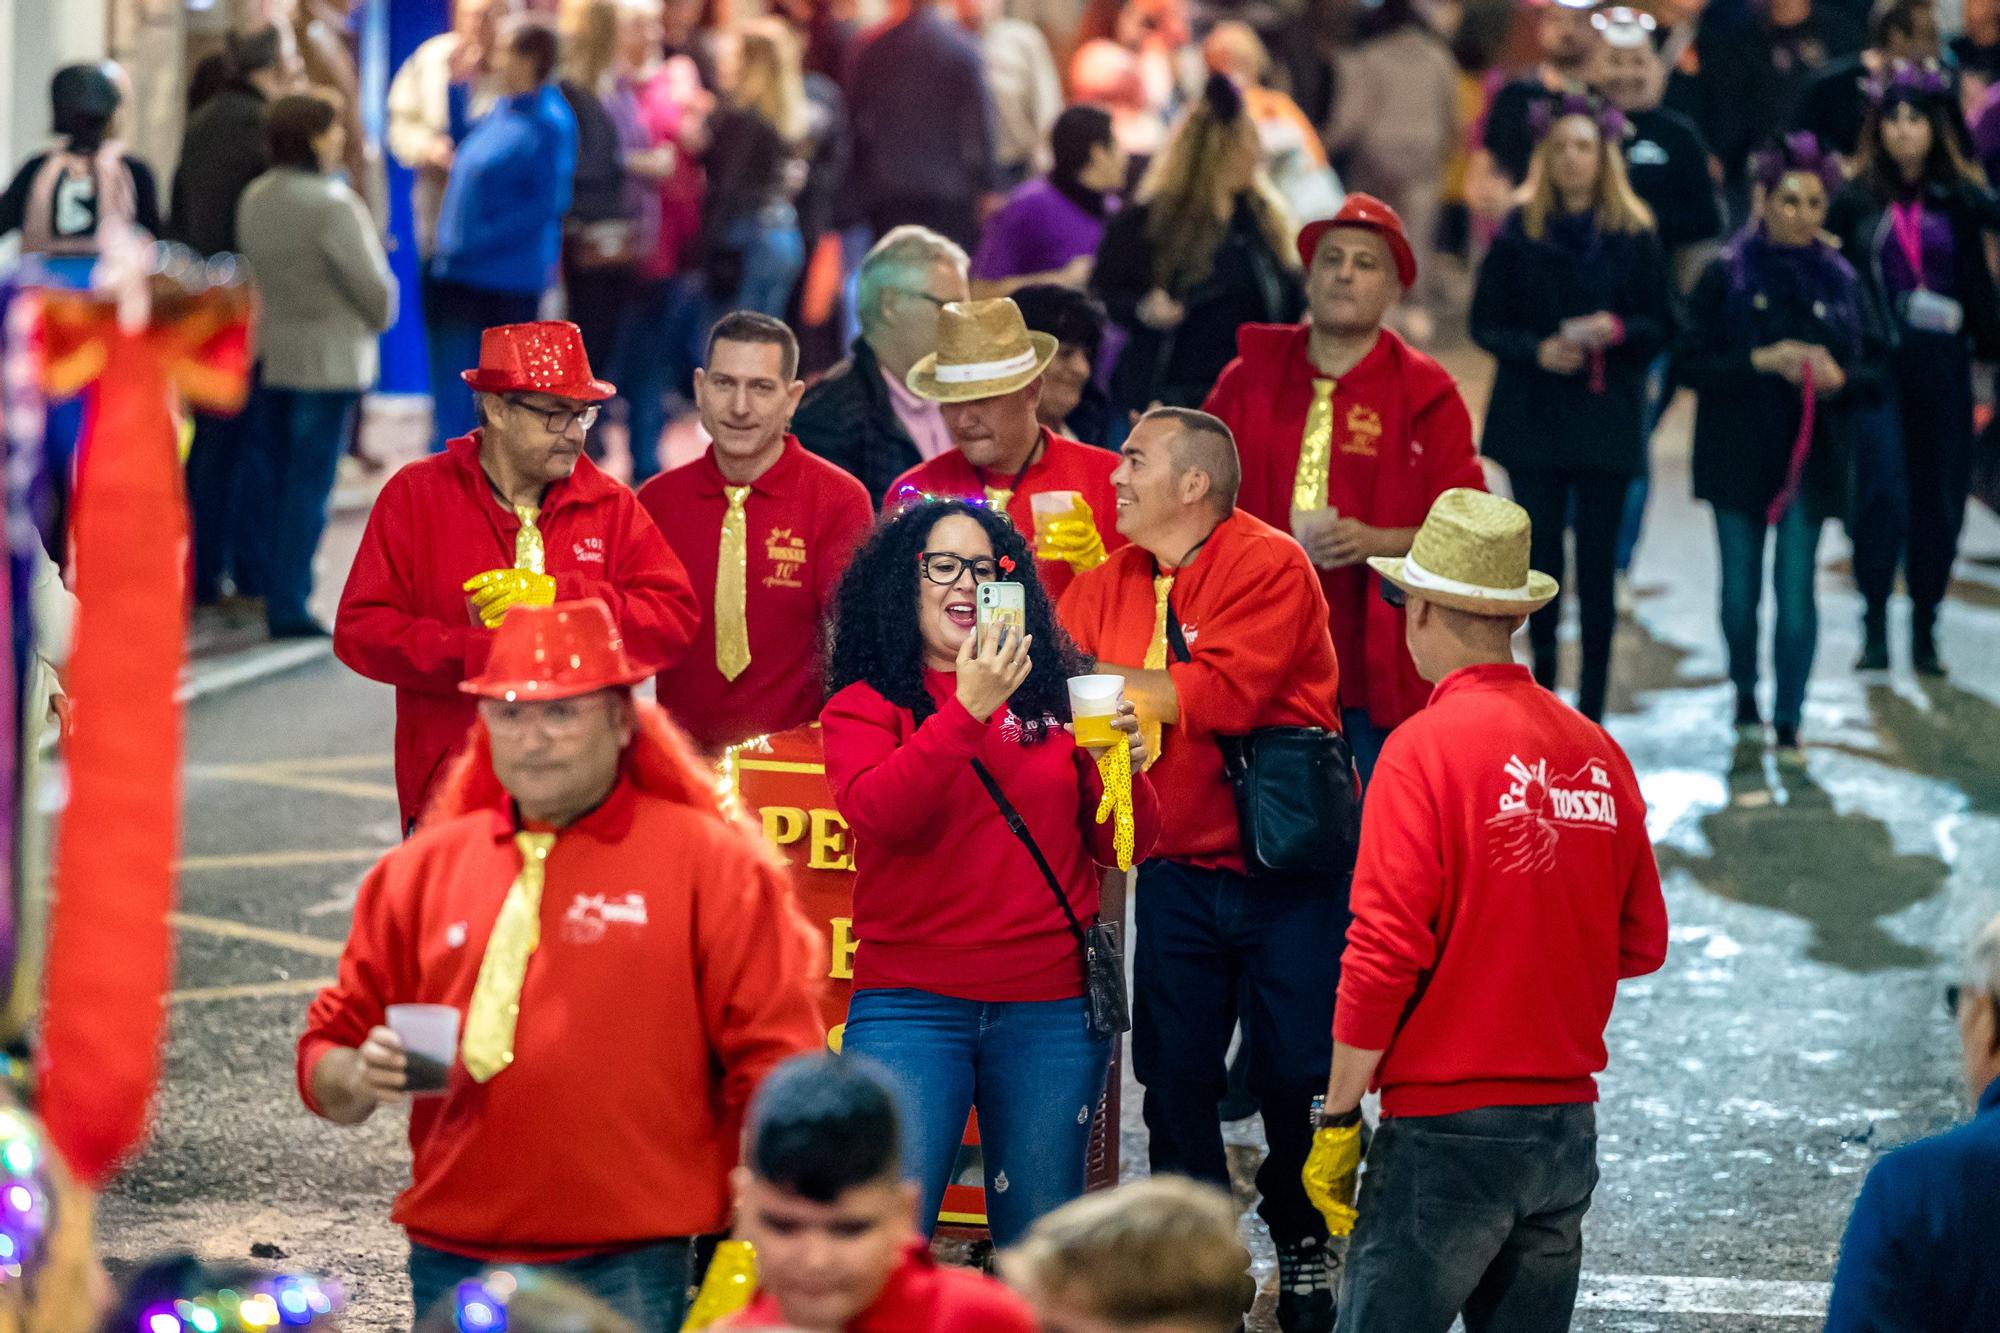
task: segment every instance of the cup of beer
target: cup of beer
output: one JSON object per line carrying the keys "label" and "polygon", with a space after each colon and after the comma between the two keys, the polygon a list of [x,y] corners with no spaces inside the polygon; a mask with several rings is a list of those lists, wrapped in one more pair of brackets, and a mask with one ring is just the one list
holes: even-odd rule
{"label": "cup of beer", "polygon": [[460,1010],[450,1005],[426,1004],[394,1004],[386,1007],[386,1023],[403,1042],[407,1062],[406,1091],[413,1096],[437,1096],[445,1093],[450,1069],[455,1058],[460,1026]]}
{"label": "cup of beer", "polygon": [[1101,749],[1124,743],[1124,737],[1111,726],[1123,696],[1124,677],[1114,674],[1092,674],[1068,678],[1068,689],[1072,712],[1073,731],[1076,744],[1084,748]]}
{"label": "cup of beer", "polygon": [[1049,542],[1049,528],[1051,524],[1067,519],[1075,513],[1082,499],[1080,492],[1072,490],[1037,492],[1030,497],[1035,531],[1035,543],[1038,551]]}

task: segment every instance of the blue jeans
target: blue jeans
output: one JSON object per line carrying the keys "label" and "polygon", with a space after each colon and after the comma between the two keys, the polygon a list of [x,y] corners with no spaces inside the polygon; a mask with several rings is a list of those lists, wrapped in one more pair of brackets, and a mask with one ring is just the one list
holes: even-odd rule
{"label": "blue jeans", "polygon": [[619,342],[620,354],[610,372],[627,406],[634,486],[659,472],[658,443],[666,423],[664,396],[670,390],[683,395],[691,393],[692,374],[701,357],[701,343],[706,331],[699,325],[705,309],[696,275],[684,275],[645,283],[627,307]]}
{"label": "blue jeans", "polygon": [[1366,708],[1342,709],[1341,725],[1363,785],[1364,793],[1391,729],[1374,724]]}
{"label": "blue jeans", "polygon": [[743,255],[743,271],[740,283],[729,304],[711,303],[708,325],[733,311],[752,311],[782,319],[805,264],[803,240],[791,205],[773,205],[756,216],[738,221],[728,230],[727,243]]}
{"label": "blue jeans", "polygon": [[312,623],[307,604],[313,588],[313,560],[327,521],[327,508],[360,394],[355,391],[314,391],[259,387],[247,412],[243,455],[244,493],[255,501],[241,507],[246,551],[266,598],[267,623],[274,634],[309,627]]}
{"label": "blue jeans", "polygon": [[1628,571],[1634,557],[1650,495],[1650,469],[1651,437],[1673,389],[1670,352],[1661,352],[1648,366],[1645,388],[1643,427],[1643,445],[1646,471],[1628,483],[1618,538],[1615,568],[1620,573]]}
{"label": "blue jeans", "polygon": [[[684,1316],[691,1273],[689,1241],[671,1240],[545,1265],[512,1264],[504,1267],[544,1274],[571,1283],[610,1306],[634,1324],[640,1333],[678,1333]],[[419,1321],[441,1301],[450,1299],[457,1285],[492,1266],[486,1262],[411,1243],[408,1265],[414,1308]],[[461,1326],[455,1318],[445,1318],[440,1326],[454,1328]]]}
{"label": "blue jeans", "polygon": [[953,1180],[968,1114],[978,1110],[987,1209],[993,1241],[1003,1249],[1019,1240],[1036,1219],[1084,1193],[1088,1142],[1100,1105],[1111,1051],[1110,1041],[1090,1032],[1084,998],[1041,1002],[978,1002],[904,988],[859,990],[851,998],[842,1052],[864,1056],[886,1069],[901,1093],[906,1169],[923,1187],[921,1219],[927,1232],[934,1227],[947,1184]]}
{"label": "blue jeans", "polygon": [[1730,678],[1740,697],[1754,696],[1759,676],[1759,605],[1764,583],[1764,563],[1767,533],[1774,533],[1771,583],[1777,608],[1773,650],[1777,693],[1772,719],[1777,725],[1796,727],[1800,722],[1817,641],[1816,556],[1822,520],[1808,513],[1810,506],[1802,499],[1791,505],[1774,530],[1767,526],[1764,516],[1717,507],[1714,512],[1719,547],[1721,620],[1728,654]]}
{"label": "blue jeans", "polygon": [[1348,924],[1346,886],[1290,882],[1154,859],[1140,866],[1136,897],[1133,1056],[1135,1074],[1145,1090],[1143,1104],[1152,1171],[1185,1175],[1229,1189],[1230,1180],[1217,1107],[1226,1087],[1225,1056],[1240,1010],[1251,1057],[1248,1084],[1258,1098],[1270,1151],[1257,1175],[1261,1214],[1278,1244],[1326,1237],[1325,1221],[1305,1197],[1300,1174],[1311,1144],[1310,1100],[1326,1088],[1332,1053],[1331,1027],[1342,945]]}

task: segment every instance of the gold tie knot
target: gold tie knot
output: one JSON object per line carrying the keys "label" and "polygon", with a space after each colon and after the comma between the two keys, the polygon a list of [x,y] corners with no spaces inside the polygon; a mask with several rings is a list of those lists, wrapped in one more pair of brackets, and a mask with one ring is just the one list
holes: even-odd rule
{"label": "gold tie knot", "polygon": [[1014,493],[1012,489],[987,486],[983,488],[988,508],[1004,518]]}

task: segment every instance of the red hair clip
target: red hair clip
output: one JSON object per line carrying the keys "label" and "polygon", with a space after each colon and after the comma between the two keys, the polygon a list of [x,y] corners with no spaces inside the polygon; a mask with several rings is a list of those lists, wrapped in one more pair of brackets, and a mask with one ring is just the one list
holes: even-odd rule
{"label": "red hair clip", "polygon": [[1016,567],[1015,563],[1010,556],[1003,555],[998,558],[997,563],[1000,569],[1009,574],[1013,573]]}

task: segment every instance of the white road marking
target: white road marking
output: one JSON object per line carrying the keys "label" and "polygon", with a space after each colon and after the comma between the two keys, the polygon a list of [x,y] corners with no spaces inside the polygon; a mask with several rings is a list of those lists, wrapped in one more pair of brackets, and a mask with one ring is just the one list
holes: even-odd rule
{"label": "white road marking", "polygon": [[339,942],[287,931],[255,926],[232,920],[178,913],[170,914],[169,921],[177,929],[193,931],[214,936],[264,944],[311,956],[331,959],[341,957],[344,945]]}
{"label": "white road marking", "polygon": [[1582,1278],[1577,1309],[1654,1313],[1665,1315],[1735,1315],[1774,1318],[1822,1320],[1825,1316],[1831,1284],[1822,1282],[1678,1276],[1602,1275],[1585,1273]]}

